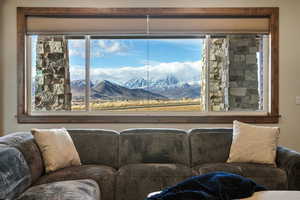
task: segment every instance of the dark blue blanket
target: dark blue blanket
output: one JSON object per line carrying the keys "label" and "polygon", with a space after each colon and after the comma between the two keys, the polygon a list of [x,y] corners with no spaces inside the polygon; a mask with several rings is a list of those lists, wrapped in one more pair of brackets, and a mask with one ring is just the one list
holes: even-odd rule
{"label": "dark blue blanket", "polygon": [[254,192],[266,190],[264,187],[257,184],[250,179],[237,175],[229,173],[221,172],[218,172],[192,177],[180,183],[173,187],[168,188],[164,190],[160,193],[150,197],[145,200],[228,200],[244,198],[250,197]]}

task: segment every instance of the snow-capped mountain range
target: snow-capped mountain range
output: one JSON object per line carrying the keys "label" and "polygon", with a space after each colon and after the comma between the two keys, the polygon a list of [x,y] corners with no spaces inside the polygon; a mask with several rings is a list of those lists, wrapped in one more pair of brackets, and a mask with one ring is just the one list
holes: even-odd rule
{"label": "snow-capped mountain range", "polygon": [[[158,98],[156,97],[172,99],[191,98],[200,98],[200,86],[199,81],[184,82],[180,82],[177,77],[169,73],[165,78],[161,78],[156,80],[153,79],[148,81],[144,78],[135,78],[129,80],[123,84],[119,84],[113,81],[104,80],[102,81],[95,81],[90,83],[91,90],[94,98],[100,98],[105,96],[106,99],[109,99],[110,97],[117,96],[119,97],[122,93],[130,94],[135,91],[137,94],[137,96],[141,95],[140,98],[144,98],[146,93],[150,92],[153,98]],[[71,82],[71,86],[72,92],[73,97],[80,96],[84,96],[85,88],[85,80],[76,80]],[[105,90],[112,90],[112,88],[119,88],[113,91],[118,91],[117,94],[111,93]],[[100,85],[102,86],[103,84],[111,86],[109,87],[105,87],[100,90],[96,89]],[[127,95],[130,100],[131,97]],[[138,99],[139,97],[134,97]]]}

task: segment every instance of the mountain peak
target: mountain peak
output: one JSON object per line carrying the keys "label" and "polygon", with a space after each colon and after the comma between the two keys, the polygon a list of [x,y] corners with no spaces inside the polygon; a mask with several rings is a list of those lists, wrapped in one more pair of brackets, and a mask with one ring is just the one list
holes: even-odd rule
{"label": "mountain peak", "polygon": [[146,79],[142,78],[134,78],[132,79],[131,79],[124,84],[125,87],[130,88],[143,88],[147,87],[148,83],[148,82]]}
{"label": "mountain peak", "polygon": [[107,80],[102,80],[104,81],[100,81],[97,85],[113,85],[115,84]]}
{"label": "mountain peak", "polygon": [[170,74],[169,73],[165,79],[167,84],[170,85],[178,84],[179,82],[179,81],[174,75]]}
{"label": "mountain peak", "polygon": [[[71,87],[76,88],[74,89],[79,88],[84,89],[86,84],[86,81],[83,79],[77,79],[79,80],[75,80],[71,81]],[[94,85],[94,84],[91,80],[90,82],[90,87],[93,87]]]}
{"label": "mountain peak", "polygon": [[172,74],[169,74],[163,78],[155,80],[149,80],[149,81],[143,78],[139,78],[131,79],[124,84],[125,87],[133,89],[136,88],[146,88],[148,85],[150,89],[151,88],[157,88],[173,86],[179,84],[179,81],[177,77]]}
{"label": "mountain peak", "polygon": [[99,83],[109,84],[113,84],[111,82],[107,80],[104,80]]}
{"label": "mountain peak", "polygon": [[156,94],[142,89],[130,89],[109,81],[105,80],[103,80],[92,88],[91,89],[91,94],[93,98],[97,98],[111,100],[133,100],[152,99],[168,99],[160,94]]}

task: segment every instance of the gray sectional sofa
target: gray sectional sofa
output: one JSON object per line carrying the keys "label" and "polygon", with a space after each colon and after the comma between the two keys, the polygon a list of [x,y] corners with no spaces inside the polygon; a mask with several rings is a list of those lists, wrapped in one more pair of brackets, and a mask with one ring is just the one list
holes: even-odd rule
{"label": "gray sectional sofa", "polygon": [[65,200],[81,199],[90,200],[143,200],[148,193],[160,190],[192,176],[217,171],[222,171],[234,173],[250,178],[272,190],[300,190],[300,153],[281,147],[277,148],[277,166],[245,163],[236,163],[232,164],[226,163],[232,140],[232,129],[194,129],[187,131],[175,129],[135,129],[125,130],[119,133],[111,130],[78,130],[68,130],[72,137],[81,159],[83,165],[62,169],[50,174],[45,174],[41,154],[30,132],[13,133],[0,138],[0,199],[35,200],[50,200],[54,199]]}

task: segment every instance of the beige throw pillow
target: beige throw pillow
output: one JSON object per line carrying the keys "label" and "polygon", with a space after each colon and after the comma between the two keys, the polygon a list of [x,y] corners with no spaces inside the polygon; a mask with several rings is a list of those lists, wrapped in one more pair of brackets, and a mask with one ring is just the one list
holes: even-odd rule
{"label": "beige throw pillow", "polygon": [[233,162],[247,162],[252,163],[271,164],[275,165],[276,149],[278,144],[279,134],[279,127],[269,127],[257,126],[239,122],[234,120],[233,125],[233,139],[230,151],[229,159],[226,161],[230,163]]}
{"label": "beige throw pillow", "polygon": [[66,129],[62,128],[63,129],[32,129],[31,131],[41,151],[44,162],[46,173],[52,172],[56,170],[70,166],[81,165],[81,161],[80,160],[79,155],[75,147],[72,139]]}

